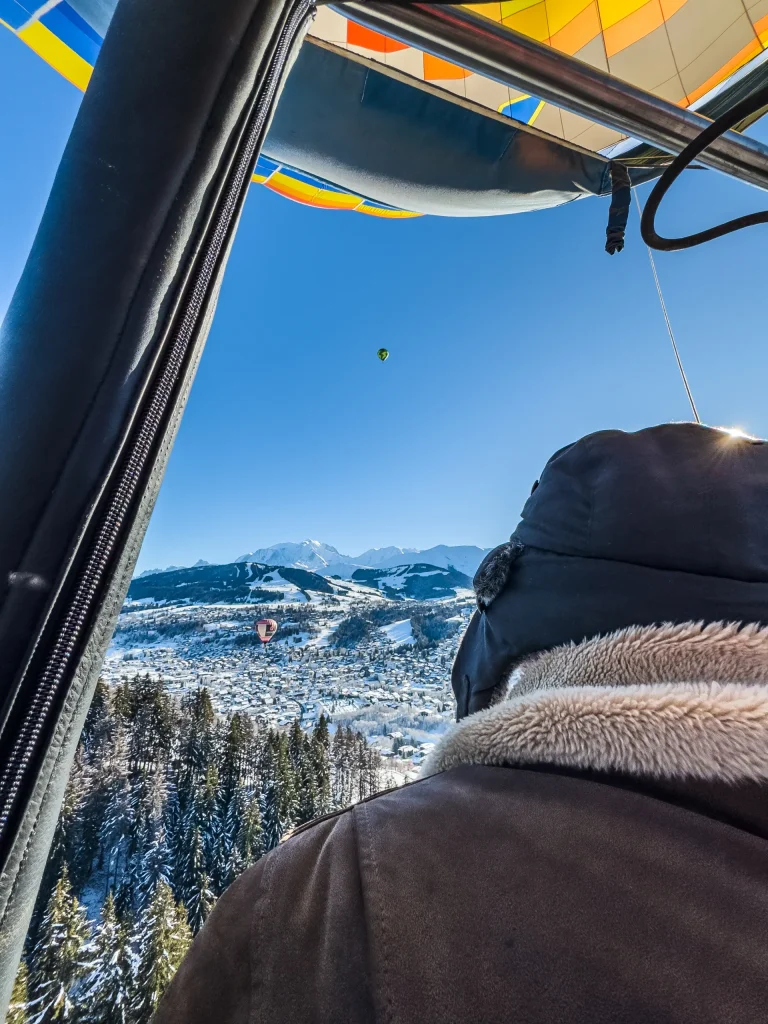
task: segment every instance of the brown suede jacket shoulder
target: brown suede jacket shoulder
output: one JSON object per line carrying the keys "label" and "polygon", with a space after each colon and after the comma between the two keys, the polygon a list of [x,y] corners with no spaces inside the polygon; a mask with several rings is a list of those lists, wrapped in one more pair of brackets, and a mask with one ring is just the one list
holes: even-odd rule
{"label": "brown suede jacket shoulder", "polygon": [[280,1020],[294,1024],[476,1024],[620,1024],[766,1024],[768,995],[768,630],[690,626],[632,630],[536,656],[513,674],[505,700],[452,728],[433,754],[423,779],[305,827],[242,875],[221,898],[158,1008],[154,1024],[265,1024]]}

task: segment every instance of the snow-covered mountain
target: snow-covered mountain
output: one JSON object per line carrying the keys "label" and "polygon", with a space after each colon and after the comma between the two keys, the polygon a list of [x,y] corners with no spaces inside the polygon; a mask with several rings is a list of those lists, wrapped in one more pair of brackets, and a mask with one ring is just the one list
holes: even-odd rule
{"label": "snow-covered mountain", "polygon": [[[172,565],[164,568],[154,568],[145,570],[137,575],[135,578],[138,579],[157,574],[178,571],[187,567]],[[199,559],[192,567],[193,568],[205,567],[211,565],[211,563],[203,559]]]}
{"label": "snow-covered mountain", "polygon": [[333,547],[316,540],[305,540],[301,542],[287,542],[249,552],[235,559],[235,563],[257,563],[298,568],[330,575],[338,572],[337,566],[344,568],[350,560]]}
{"label": "snow-covered mountain", "polygon": [[157,568],[147,569],[138,574],[135,578],[140,579],[157,574],[177,571],[186,567],[172,565],[164,568]]}
{"label": "snow-covered mountain", "polygon": [[361,566],[374,568],[387,564],[393,564],[391,559],[395,559],[397,564],[408,564],[410,555],[419,555],[418,549],[412,548],[404,548],[392,546],[377,548],[372,548],[349,560]]}
{"label": "snow-covered mountain", "polygon": [[[299,542],[287,542],[254,550],[236,558],[232,564],[249,563],[305,570],[327,577],[337,576],[349,580],[358,569],[386,569],[406,565],[428,565],[439,568],[453,570],[472,578],[488,550],[472,545],[438,545],[428,549],[403,548],[394,546],[369,549],[357,556],[344,555],[332,546],[316,540],[306,540]],[[161,573],[175,572],[187,567],[169,566],[162,569],[146,569],[134,578],[141,579]],[[201,559],[190,568],[208,567],[212,564]]]}
{"label": "snow-covered mountain", "polygon": [[[456,570],[466,576],[473,577],[480,563],[490,549],[482,549],[473,545],[439,545],[425,550],[403,549],[394,549],[395,553],[374,563],[369,562],[366,564],[381,568],[389,568],[399,565],[424,563],[437,567]],[[391,549],[378,549],[383,552]]]}
{"label": "snow-covered mountain", "polygon": [[392,546],[370,549],[357,556],[344,555],[330,545],[315,540],[306,540],[298,543],[289,542],[255,550],[237,558],[235,562],[251,562],[305,569],[328,576],[338,575],[349,579],[359,568],[389,568],[405,565],[428,564],[434,567],[456,570],[471,578],[488,550],[472,545],[440,545],[424,550]]}

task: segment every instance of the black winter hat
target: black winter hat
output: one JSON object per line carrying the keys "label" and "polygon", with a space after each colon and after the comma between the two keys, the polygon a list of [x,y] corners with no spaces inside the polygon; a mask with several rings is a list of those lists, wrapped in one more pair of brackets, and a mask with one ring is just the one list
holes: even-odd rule
{"label": "black winter hat", "polygon": [[611,430],[590,434],[550,457],[523,510],[522,519],[509,542],[493,550],[480,565],[474,583],[479,605],[458,652],[452,675],[458,719],[488,706],[498,685],[520,659],[535,652],[628,627],[692,621],[768,622],[768,443],[692,423],[663,424],[632,433]]}

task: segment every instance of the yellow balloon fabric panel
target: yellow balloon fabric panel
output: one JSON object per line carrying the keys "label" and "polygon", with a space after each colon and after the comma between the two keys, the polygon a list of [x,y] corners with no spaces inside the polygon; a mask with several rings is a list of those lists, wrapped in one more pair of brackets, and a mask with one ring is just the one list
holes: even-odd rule
{"label": "yellow balloon fabric panel", "polygon": [[[471,10],[686,108],[696,102],[768,47],[768,0],[503,0],[499,3],[465,5]],[[624,137],[615,132],[459,68],[359,26],[327,8],[320,8],[311,34],[328,43],[505,115],[535,126],[542,131],[594,151],[604,150]]]}
{"label": "yellow balloon fabric panel", "polygon": [[[498,3],[466,5],[469,9],[684,107],[695,103],[768,47],[768,0],[502,0]],[[522,92],[516,91],[356,24],[325,6],[319,8],[310,33],[320,44],[346,53],[353,60],[369,60],[385,66],[393,76],[422,83],[421,87],[455,95],[499,117],[512,118],[545,133],[594,152],[606,152],[624,136]],[[0,22],[81,91],[86,89],[102,40],[66,0],[0,0]],[[253,180],[291,199],[319,208],[352,211],[386,219],[403,219],[415,214],[371,201],[288,167],[278,167],[262,158]]]}

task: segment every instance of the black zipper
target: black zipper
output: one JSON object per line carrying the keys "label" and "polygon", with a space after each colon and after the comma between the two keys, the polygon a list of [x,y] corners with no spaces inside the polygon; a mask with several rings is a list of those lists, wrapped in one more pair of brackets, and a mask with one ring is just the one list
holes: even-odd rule
{"label": "black zipper", "polygon": [[298,0],[284,23],[248,123],[211,220],[182,307],[177,316],[181,319],[169,342],[167,355],[147,399],[110,497],[74,587],[72,595],[31,699],[20,723],[9,757],[0,775],[0,840],[7,840],[6,831],[43,737],[48,734],[52,715],[57,711],[62,687],[85,638],[86,631],[121,549],[120,544],[158,441],[161,437],[203,310],[244,191],[248,186],[265,127],[294,41],[313,10],[312,0]]}

